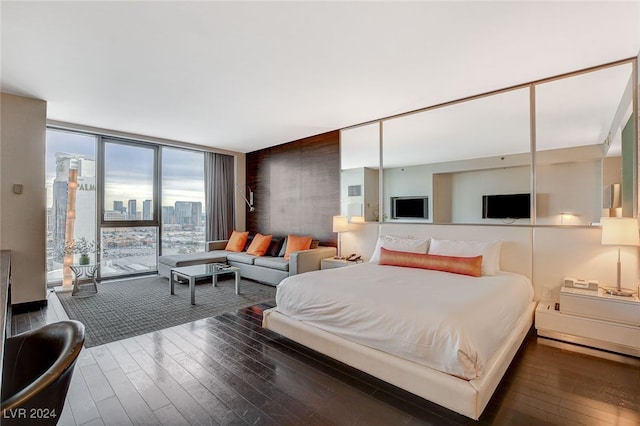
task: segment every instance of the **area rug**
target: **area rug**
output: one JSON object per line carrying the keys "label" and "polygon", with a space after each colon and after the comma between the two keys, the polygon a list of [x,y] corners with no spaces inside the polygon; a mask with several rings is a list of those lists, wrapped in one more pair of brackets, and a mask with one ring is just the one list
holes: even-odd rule
{"label": "area rug", "polygon": [[189,284],[176,284],[174,296],[170,294],[170,284],[167,278],[156,276],[153,277],[98,283],[98,294],[86,297],[73,297],[70,292],[56,294],[70,319],[78,320],[85,325],[85,347],[91,347],[185,323],[239,309],[256,304],[271,301],[275,298],[275,287],[243,279],[240,284],[240,295],[235,295],[235,282],[233,278],[227,279],[220,277],[215,288],[211,285],[211,280],[198,282],[196,286],[196,305],[190,305]]}

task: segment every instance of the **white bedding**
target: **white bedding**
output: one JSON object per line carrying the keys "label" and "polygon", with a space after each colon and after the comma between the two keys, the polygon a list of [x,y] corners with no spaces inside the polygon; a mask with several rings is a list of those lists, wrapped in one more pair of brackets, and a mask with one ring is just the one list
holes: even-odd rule
{"label": "white bedding", "polygon": [[501,271],[495,276],[472,277],[429,270],[364,263],[344,268],[317,271],[296,275],[283,280],[277,289],[276,300],[277,310],[283,314],[347,339],[465,379],[482,378],[484,364],[489,360],[533,298],[533,289],[529,280],[521,275]]}

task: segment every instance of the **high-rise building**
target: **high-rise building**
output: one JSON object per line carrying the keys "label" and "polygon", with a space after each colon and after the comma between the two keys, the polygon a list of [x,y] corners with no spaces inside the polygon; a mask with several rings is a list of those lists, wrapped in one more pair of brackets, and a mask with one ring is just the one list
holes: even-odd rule
{"label": "high-rise building", "polygon": [[136,200],[128,200],[128,204],[127,215],[128,220],[137,220],[137,215]]}
{"label": "high-rise building", "polygon": [[[53,182],[53,196],[51,210],[51,236],[54,250],[61,250],[65,245],[67,214],[69,208],[74,207],[76,212],[75,218],[73,239],[77,240],[84,237],[89,241],[95,240],[95,207],[96,203],[95,186],[95,162],[92,158],[83,155],[59,152],[55,154],[56,160],[56,176]],[[68,205],[69,183],[70,170],[77,170],[77,188],[75,196],[75,206]]]}
{"label": "high-rise building", "polygon": [[175,222],[175,210],[173,206],[163,206],[162,209],[162,224],[174,224]]}
{"label": "high-rise building", "polygon": [[144,200],[143,203],[143,215],[142,219],[145,220],[152,220],[153,218],[153,213],[152,209],[151,200]]}
{"label": "high-rise building", "polygon": [[202,204],[201,202],[177,201],[175,203],[175,213],[176,223],[181,225],[184,227],[197,227],[201,226]]}
{"label": "high-rise building", "polygon": [[125,211],[124,208],[123,202],[121,201],[114,201],[113,204],[113,210],[116,211],[121,212],[121,213]]}

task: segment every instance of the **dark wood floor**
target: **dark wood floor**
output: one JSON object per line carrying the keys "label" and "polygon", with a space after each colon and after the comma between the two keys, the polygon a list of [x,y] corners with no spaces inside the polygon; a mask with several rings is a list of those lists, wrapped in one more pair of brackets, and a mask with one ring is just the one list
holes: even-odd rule
{"label": "dark wood floor", "polygon": [[[261,310],[267,306],[263,305],[84,350],[75,371],[59,425],[144,424],[155,425],[208,424],[323,425],[331,424],[396,425],[454,425],[467,424],[520,425],[558,424],[567,425],[640,425],[640,369],[636,358],[625,357],[623,362],[568,351],[539,342],[534,332],[530,333],[479,421],[473,421],[336,362],[261,328]],[[67,317],[55,295],[51,293],[48,308],[13,316],[12,331],[17,333]]]}

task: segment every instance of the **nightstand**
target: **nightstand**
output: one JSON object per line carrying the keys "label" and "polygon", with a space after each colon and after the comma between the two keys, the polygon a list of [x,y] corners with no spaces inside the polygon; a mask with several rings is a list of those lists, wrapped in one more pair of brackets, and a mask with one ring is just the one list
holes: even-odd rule
{"label": "nightstand", "polygon": [[635,295],[631,297],[614,296],[607,294],[601,289],[597,291],[590,291],[574,289],[563,287],[560,294],[559,310],[555,310],[555,302],[540,301],[536,310],[535,325],[539,336],[550,338],[625,354],[640,357],[640,299]]}
{"label": "nightstand", "polygon": [[344,267],[354,265],[358,263],[363,263],[360,261],[356,262],[352,261],[348,261],[344,259],[326,258],[321,260],[321,270],[332,269]]}

